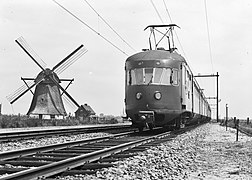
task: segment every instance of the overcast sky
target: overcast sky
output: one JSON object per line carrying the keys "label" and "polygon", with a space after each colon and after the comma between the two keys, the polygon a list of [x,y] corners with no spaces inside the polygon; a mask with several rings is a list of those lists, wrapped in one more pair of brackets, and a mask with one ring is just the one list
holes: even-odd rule
{"label": "overcast sky", "polygon": [[[124,63],[127,57],[148,47],[148,40],[149,32],[142,31],[147,25],[154,24],[171,23],[162,0],[152,0],[161,15],[161,21],[150,0],[119,0],[115,1],[109,0],[87,0],[92,6],[134,49],[134,51],[116,35],[87,4],[84,0],[56,0],[62,5],[91,27],[127,54],[122,53],[68,13],[51,0],[0,0],[0,25],[1,29],[0,38],[0,102],[3,106],[2,113],[7,114],[17,113],[26,114],[29,108],[33,95],[29,92],[11,106],[5,97],[24,84],[19,77],[35,77],[40,71],[39,67],[29,58],[14,41],[21,35],[43,60],[47,63],[47,67],[51,68],[75,49],[82,44],[87,48],[88,52],[61,74],[60,78],[75,78],[74,83],[70,86],[68,91],[79,104],[88,103],[97,114],[103,114],[122,115],[124,104]],[[225,116],[225,103],[229,105],[229,116],[235,116],[239,118],[252,117],[252,70],[252,20],[252,6],[250,0],[206,0],[207,7],[212,60],[210,58],[208,37],[206,21],[204,0],[164,0],[167,6],[173,22],[182,27],[176,31],[180,44],[175,36],[175,42],[178,48],[178,52],[186,58],[194,74],[215,74],[219,72],[220,113],[221,117]],[[212,78],[197,79],[207,97],[216,96],[216,80]],[[66,104],[67,113],[77,110]],[[211,104],[216,103],[212,99]]]}

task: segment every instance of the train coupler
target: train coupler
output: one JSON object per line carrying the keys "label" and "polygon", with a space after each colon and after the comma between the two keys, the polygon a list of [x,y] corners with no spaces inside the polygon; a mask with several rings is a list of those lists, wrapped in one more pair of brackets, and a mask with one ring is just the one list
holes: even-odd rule
{"label": "train coupler", "polygon": [[153,127],[155,124],[155,119],[154,112],[152,111],[139,111],[138,115],[139,117],[140,122],[141,120],[141,124],[146,124],[150,125],[150,123]]}

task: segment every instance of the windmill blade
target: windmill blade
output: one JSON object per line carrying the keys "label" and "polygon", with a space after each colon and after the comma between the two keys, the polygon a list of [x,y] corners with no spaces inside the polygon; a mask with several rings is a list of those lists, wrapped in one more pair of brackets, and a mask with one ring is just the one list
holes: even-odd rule
{"label": "windmill blade", "polygon": [[85,45],[81,45],[70,54],[66,57],[60,62],[55,66],[54,66],[52,70],[57,74],[60,74],[61,73],[71,65],[75,62],[83,55],[87,52],[87,49],[83,46]]}
{"label": "windmill blade", "polygon": [[30,83],[28,82],[27,84],[29,85],[29,89],[26,84],[22,86],[18,89],[12,94],[8,96],[7,97],[7,98],[10,103],[11,104],[12,104],[25,94],[25,93],[29,91],[35,86],[40,83],[43,79],[41,79],[41,80],[35,83],[30,82]]}
{"label": "windmill blade", "polygon": [[16,40],[15,41],[26,53],[40,68],[44,71],[44,70],[46,66],[46,64],[37,54],[28,44],[24,39],[23,37],[20,37]]}
{"label": "windmill blade", "polygon": [[59,87],[66,95],[79,109],[80,106],[72,97],[57,81],[52,77],[50,75],[49,77],[53,83]]}
{"label": "windmill blade", "polygon": [[9,102],[10,102],[20,95],[22,93],[27,89],[27,85],[30,87],[33,83],[34,82],[29,81],[31,82],[26,83],[28,84],[26,85],[25,84],[20,87],[15,91],[11,94],[7,96],[6,97]]}

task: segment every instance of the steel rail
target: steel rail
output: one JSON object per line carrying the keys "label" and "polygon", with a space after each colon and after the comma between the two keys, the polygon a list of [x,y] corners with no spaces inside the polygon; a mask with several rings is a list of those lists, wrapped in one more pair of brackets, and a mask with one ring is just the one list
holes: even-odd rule
{"label": "steel rail", "polygon": [[131,132],[126,132],[113,135],[106,136],[87,139],[75,141],[63,143],[61,144],[56,144],[39,147],[31,148],[24,149],[11,151],[3,152],[0,153],[0,160],[6,160],[15,158],[27,155],[31,155],[36,153],[39,152],[44,152],[52,150],[56,150],[68,147],[84,144],[92,142],[95,142],[113,138],[116,137],[130,135],[136,132],[134,131],[129,131]]}
{"label": "steel rail", "polygon": [[167,136],[171,134],[170,132],[166,132],[161,134],[145,138],[131,142],[124,143],[116,146],[99,150],[89,153],[73,157],[63,160],[35,168],[30,169],[19,172],[0,178],[0,180],[10,180],[8,179],[16,180],[41,179],[72,169],[87,163],[93,162],[100,159],[119,153],[127,150],[141,145],[156,140],[154,139],[161,138]]}
{"label": "steel rail", "polygon": [[66,134],[80,133],[94,131],[110,130],[115,129],[129,128],[132,126],[128,125],[121,125],[117,126],[110,126],[92,127],[77,127],[71,128],[53,129],[48,129],[25,131],[6,132],[4,132],[0,133],[0,142],[13,141],[13,140],[24,139],[28,139],[38,137],[50,136]]}

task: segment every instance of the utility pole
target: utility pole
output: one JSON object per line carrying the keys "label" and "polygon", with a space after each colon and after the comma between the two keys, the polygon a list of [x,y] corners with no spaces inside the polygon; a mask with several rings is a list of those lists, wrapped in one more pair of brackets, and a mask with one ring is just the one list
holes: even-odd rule
{"label": "utility pole", "polygon": [[226,131],[227,131],[227,127],[228,119],[228,104],[226,104],[226,119],[225,123],[226,127]]}
{"label": "utility pole", "polygon": [[216,97],[217,97],[216,101],[217,107],[217,112],[216,115],[217,113],[216,117],[217,115],[216,119],[218,123],[219,119],[219,97],[218,93],[219,95],[218,91],[219,93],[218,88],[219,90],[218,83],[218,79],[219,75],[217,71],[216,79],[217,77],[217,89],[216,87],[217,90],[216,95],[217,93]]}
{"label": "utility pole", "polygon": [[218,71],[216,75],[215,74],[209,75],[198,75],[193,77],[216,77],[216,85],[217,83],[216,90],[216,97],[210,97],[207,99],[216,99],[216,119],[218,123],[219,121],[219,95],[218,91],[219,93],[219,88],[218,83],[219,85],[218,80],[219,76]]}

